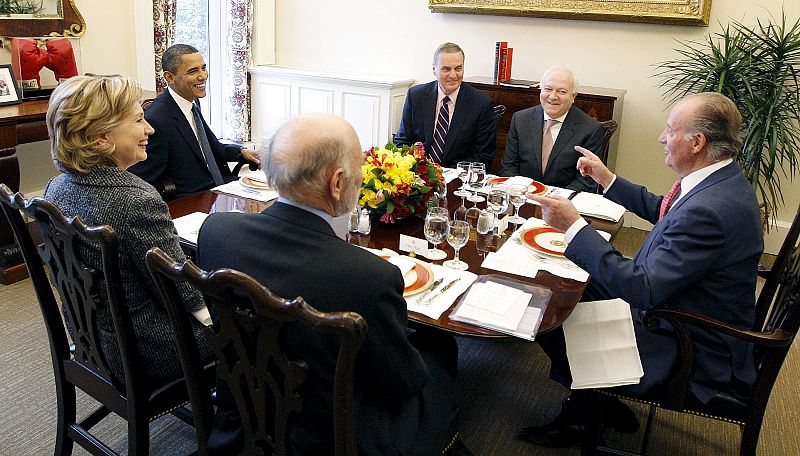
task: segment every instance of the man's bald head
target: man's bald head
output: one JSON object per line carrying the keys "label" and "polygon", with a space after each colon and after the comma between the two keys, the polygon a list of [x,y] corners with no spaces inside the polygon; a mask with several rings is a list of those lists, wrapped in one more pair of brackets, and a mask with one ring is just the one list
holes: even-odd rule
{"label": "man's bald head", "polygon": [[[302,115],[291,119],[281,126],[273,137],[262,161],[269,184],[282,195],[298,202],[325,210],[330,209],[338,214],[343,208],[347,210],[354,205],[360,179],[360,165],[363,159],[357,134],[350,124],[342,118],[325,114]],[[340,172],[343,179],[342,195],[336,194],[336,190],[331,187],[331,178]]]}

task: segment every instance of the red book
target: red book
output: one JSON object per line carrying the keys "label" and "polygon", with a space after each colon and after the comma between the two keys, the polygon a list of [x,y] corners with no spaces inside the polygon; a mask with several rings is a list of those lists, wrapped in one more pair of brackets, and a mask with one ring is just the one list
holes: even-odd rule
{"label": "red book", "polygon": [[510,80],[511,78],[513,52],[513,48],[507,48],[507,55],[506,60],[505,71],[503,76],[500,80]]}
{"label": "red book", "polygon": [[498,70],[498,77],[501,81],[504,77],[506,69],[507,51],[508,49],[507,42],[501,42],[500,51],[499,65]]}

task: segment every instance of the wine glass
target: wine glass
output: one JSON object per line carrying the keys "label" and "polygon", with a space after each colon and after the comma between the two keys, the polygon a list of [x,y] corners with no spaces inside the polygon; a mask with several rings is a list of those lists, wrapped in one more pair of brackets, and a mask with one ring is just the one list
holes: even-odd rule
{"label": "wine glass", "polygon": [[428,250],[426,257],[432,260],[439,260],[443,259],[447,256],[445,252],[437,248],[438,244],[444,242],[447,237],[449,230],[449,215],[446,208],[436,207],[432,207],[427,210],[424,225],[424,234],[427,240],[433,244],[434,248]]}
{"label": "wine glass", "polygon": [[465,188],[468,179],[467,179],[469,172],[470,162],[463,161],[457,163],[457,167],[455,168],[459,170],[459,177],[461,181],[461,187],[453,194],[463,198],[469,196],[470,194]]}
{"label": "wine glass", "polygon": [[451,221],[449,225],[449,232],[447,236],[447,242],[455,249],[454,259],[446,261],[443,264],[448,267],[459,270],[465,270],[469,267],[467,263],[459,259],[459,250],[466,244],[469,239],[470,227],[468,223],[464,221]]}
{"label": "wine glass", "polygon": [[508,187],[504,186],[495,186],[488,191],[487,198],[487,209],[493,213],[496,217],[507,211],[509,202],[509,194]]}
{"label": "wine glass", "polygon": [[486,171],[485,164],[477,162],[473,162],[470,166],[468,173],[468,178],[469,184],[473,191],[474,192],[467,197],[468,200],[476,203],[485,201],[485,199],[477,193],[477,189],[482,188],[486,177]]}
{"label": "wine glass", "polygon": [[523,224],[526,220],[524,218],[519,216],[519,210],[525,203],[527,199],[526,195],[528,186],[521,184],[513,184],[509,186],[509,197],[510,203],[515,207],[515,212],[513,216],[508,219],[511,223],[519,225]]}

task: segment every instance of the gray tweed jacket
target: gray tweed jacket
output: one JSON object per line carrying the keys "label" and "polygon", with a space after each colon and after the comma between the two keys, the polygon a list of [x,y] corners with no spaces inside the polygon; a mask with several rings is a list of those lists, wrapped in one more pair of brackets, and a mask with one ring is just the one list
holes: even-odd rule
{"label": "gray tweed jacket", "polygon": [[[166,310],[159,301],[156,287],[149,274],[145,261],[145,254],[152,246],[158,246],[177,261],[184,261],[185,257],[179,245],[177,234],[165,203],[154,188],[138,177],[122,169],[97,165],[87,173],[65,173],[53,178],[45,187],[45,198],[56,205],[69,216],[78,215],[89,225],[109,225],[117,232],[119,239],[119,264],[124,297],[130,313],[139,348],[141,365],[150,383],[179,377],[182,373],[175,342]],[[119,379],[123,378],[110,312],[105,308],[98,313],[98,324],[102,332],[101,345],[114,375]],[[197,310],[204,305],[201,293],[185,285],[181,290],[187,311]],[[86,247],[81,252],[86,263],[91,267],[101,270],[100,249]],[[199,323],[192,317],[201,351],[206,359],[210,358],[210,350],[201,336]]]}

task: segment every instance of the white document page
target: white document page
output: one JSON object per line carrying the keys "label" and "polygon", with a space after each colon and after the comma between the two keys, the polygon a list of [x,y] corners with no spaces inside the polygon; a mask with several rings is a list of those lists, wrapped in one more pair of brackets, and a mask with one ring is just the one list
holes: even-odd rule
{"label": "white document page", "polygon": [[603,195],[599,194],[584,192],[580,192],[572,198],[572,202],[580,214],[611,221],[618,222],[624,214],[626,210],[624,207],[610,200],[606,199]]}
{"label": "white document page", "polygon": [[209,214],[201,212],[195,212],[175,219],[174,218],[173,222],[179,237],[189,242],[196,244],[198,239],[199,231],[204,221]]}
{"label": "white document page", "polygon": [[[474,285],[467,296],[465,302],[459,307],[458,316],[489,325],[504,328],[508,330],[516,330],[520,323],[531,299],[531,295],[504,285],[496,284],[486,289],[488,282]],[[516,298],[507,305],[508,310],[502,314],[497,312],[502,309],[497,307],[499,300],[516,296]],[[506,291],[500,291],[500,296],[495,295],[492,290],[498,291],[499,287],[510,289]]]}

